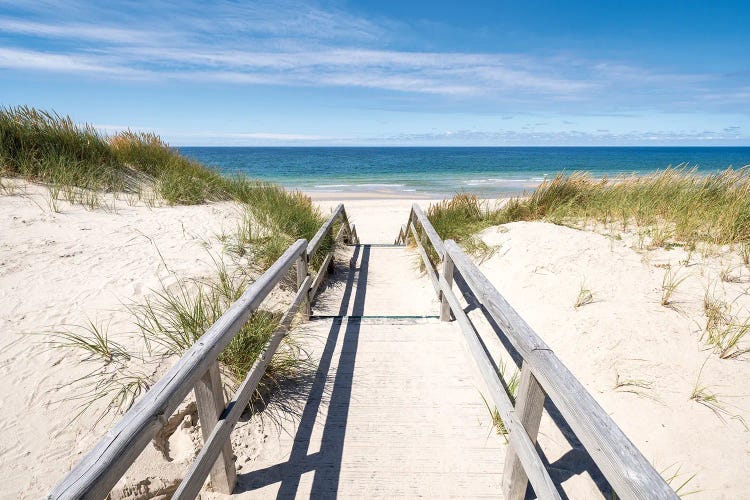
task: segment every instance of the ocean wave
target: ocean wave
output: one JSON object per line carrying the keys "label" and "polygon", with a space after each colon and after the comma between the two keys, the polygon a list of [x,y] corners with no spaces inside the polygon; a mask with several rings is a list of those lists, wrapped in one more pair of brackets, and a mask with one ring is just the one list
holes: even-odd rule
{"label": "ocean wave", "polygon": [[365,183],[363,184],[356,184],[355,187],[381,188],[392,188],[405,187],[405,185],[403,184],[378,183]]}
{"label": "ocean wave", "polygon": [[528,178],[496,178],[474,179],[469,179],[461,182],[465,185],[471,186],[488,185],[497,185],[510,184],[543,182],[544,177],[532,177]]}

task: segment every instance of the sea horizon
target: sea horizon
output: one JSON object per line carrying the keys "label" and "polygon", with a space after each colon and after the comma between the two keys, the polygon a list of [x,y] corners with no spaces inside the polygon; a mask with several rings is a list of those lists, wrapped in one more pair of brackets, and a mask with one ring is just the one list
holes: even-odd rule
{"label": "sea horizon", "polygon": [[376,194],[398,196],[449,196],[458,192],[470,192],[482,196],[518,195],[533,189],[545,179],[561,173],[584,171],[596,178],[626,175],[644,175],[671,167],[694,169],[703,174],[750,165],[750,146],[179,146],[180,152],[227,175],[242,175],[309,192]]}

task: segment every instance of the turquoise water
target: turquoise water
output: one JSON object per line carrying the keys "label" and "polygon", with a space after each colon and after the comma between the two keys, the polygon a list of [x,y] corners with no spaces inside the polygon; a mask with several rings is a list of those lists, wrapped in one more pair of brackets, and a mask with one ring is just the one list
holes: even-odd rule
{"label": "turquoise water", "polygon": [[731,167],[750,165],[750,147],[557,147],[467,148],[370,148],[348,147],[289,148],[221,147],[180,147],[181,152],[226,174],[242,173],[250,177],[279,183],[285,187],[313,191],[372,191],[422,195],[449,195],[463,190],[483,195],[516,194],[532,188],[544,179],[557,173],[587,170],[597,177],[631,173],[643,174],[683,163],[698,167],[700,172],[711,172]]}

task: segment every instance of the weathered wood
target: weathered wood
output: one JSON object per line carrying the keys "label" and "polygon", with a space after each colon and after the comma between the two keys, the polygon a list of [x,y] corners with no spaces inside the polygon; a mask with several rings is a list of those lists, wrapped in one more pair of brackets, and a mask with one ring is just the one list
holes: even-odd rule
{"label": "weathered wood", "polygon": [[[303,254],[298,258],[296,267],[297,275],[297,286],[298,290],[301,290],[305,284],[309,285],[310,280],[306,280],[309,276],[307,257],[307,255]],[[305,300],[300,309],[304,320],[308,320],[310,316],[311,310],[310,302],[308,298],[308,290],[305,288],[304,293]]]}
{"label": "weathered wood", "polygon": [[171,499],[193,499],[197,497],[206,478],[211,470],[211,466],[221,454],[224,447],[221,443],[228,443],[231,448],[231,433],[251,399],[271,359],[277,350],[282,340],[286,335],[294,317],[297,312],[307,299],[307,292],[312,278],[308,275],[303,281],[291,305],[280,321],[279,325],[249,371],[223,415],[208,436],[204,436],[204,445]]}
{"label": "weathered wood", "polygon": [[307,243],[303,238],[296,242],[262,275],[229,308],[156,384],[125,415],[68,474],[49,494],[48,498],[104,498],[115,484],[139,455],[203,375],[274,287],[285,275],[300,255],[306,251]]}
{"label": "weathered wood", "polygon": [[[443,256],[442,270],[442,274],[448,287],[452,289],[454,268],[453,262],[449,255],[446,252]],[[442,321],[450,321],[451,317],[451,309],[445,294],[441,288],[440,297],[441,302],[440,319]]]}
{"label": "weathered wood", "polygon": [[309,243],[307,251],[309,261],[316,252],[326,234],[330,232],[334,223],[341,215],[344,210],[343,204],[339,204],[332,213],[328,220],[321,226]]}
{"label": "weathered wood", "polygon": [[434,269],[416,231],[414,224],[413,223],[409,226],[414,238],[417,245],[417,249],[420,254],[425,266],[426,272],[430,279],[436,294],[440,297],[440,286],[438,282],[437,274]]}
{"label": "weathered wood", "polygon": [[[218,362],[214,362],[196,384],[194,390],[199,420],[205,445],[208,441],[209,437],[225,408],[225,404]],[[211,484],[214,490],[228,495],[233,491],[236,481],[236,472],[231,443],[228,439],[221,448],[211,467]]]}
{"label": "weathered wood", "polygon": [[544,465],[526,431],[516,417],[513,405],[494,367],[487,356],[474,328],[454,293],[445,278],[440,276],[440,284],[443,294],[451,308],[462,333],[467,347],[482,377],[489,392],[490,398],[496,407],[508,432],[509,448],[513,448],[526,473],[538,498],[557,499],[561,498]]}
{"label": "weathered wood", "polygon": [[[336,244],[338,241],[338,235],[334,238],[333,231],[333,226],[331,226],[328,233],[329,237],[333,243],[333,247],[328,254],[332,257],[323,261],[327,263],[327,267],[325,269],[326,274],[334,272],[334,261],[333,257],[335,249]],[[322,265],[320,270],[324,270]]]}
{"label": "weathered wood", "polygon": [[394,245],[402,245],[403,231],[404,226],[402,226],[399,230],[399,232],[396,239],[394,241]]}
{"label": "weathered wood", "polygon": [[[526,364],[522,365],[515,407],[515,414],[533,443],[536,443],[546,396],[543,390]],[[511,446],[506,453],[503,478],[504,493],[507,500],[523,500],[527,489],[528,479],[523,467],[514,450]]]}
{"label": "weathered wood", "polygon": [[500,294],[453,240],[445,241],[446,251],[473,293],[500,327],[503,333],[522,357],[535,377],[590,455],[619,497],[623,499],[678,498],[676,494],[661,476],[561,361]]}
{"label": "weathered wood", "polygon": [[419,206],[419,205],[415,203],[412,208],[414,216],[422,228],[436,252],[439,259],[442,259],[445,252],[444,245],[442,240],[437,233],[427,217]]}
{"label": "weathered wood", "polygon": [[309,302],[312,303],[313,302],[318,290],[325,278],[328,273],[328,270],[333,259],[333,253],[328,253],[320,267],[318,272],[310,288],[309,293]]}
{"label": "weathered wood", "polygon": [[346,236],[348,231],[348,228],[346,224],[342,223],[341,226],[338,231],[334,240],[336,242],[340,241],[342,238],[342,236]]}

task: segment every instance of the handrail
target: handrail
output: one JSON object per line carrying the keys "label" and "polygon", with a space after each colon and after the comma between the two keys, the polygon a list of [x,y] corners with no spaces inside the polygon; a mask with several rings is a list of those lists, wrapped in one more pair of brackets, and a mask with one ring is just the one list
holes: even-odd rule
{"label": "handrail", "polygon": [[229,438],[231,432],[243,413],[256,389],[273,355],[279,346],[300,306],[306,298],[307,288],[312,278],[308,275],[299,290],[291,306],[280,322],[278,327],[255,362],[237,391],[234,398],[228,405],[221,419],[212,432],[190,468],[182,482],[172,497],[173,500],[184,499],[192,499],[197,497],[213,465],[222,451],[222,446]]}
{"label": "handrail", "polygon": [[332,214],[326,222],[322,225],[314,236],[310,241],[308,251],[308,256],[314,255],[325,237],[326,233],[330,232],[334,223],[341,215],[344,211],[344,204],[339,204],[334,210]]}
{"label": "handrail", "polygon": [[442,239],[440,237],[419,205],[415,203],[412,208],[413,220],[416,220],[422,227],[430,242],[437,253],[439,258],[442,259],[445,251]]}
{"label": "handrail", "polygon": [[[442,312],[451,311],[456,320],[509,433],[509,448],[503,480],[506,498],[523,498],[528,479],[539,498],[554,498],[558,493],[549,491],[548,474],[537,470],[541,460],[532,445],[533,456],[529,455],[529,441],[535,443],[545,399],[548,395],[620,499],[679,498],[674,491],[554,353],[502,296],[459,246],[452,240],[442,241],[417,203],[411,210],[407,224],[399,233],[395,244],[406,244],[411,229],[419,252],[433,279],[437,276],[441,301],[441,319],[449,321],[450,315]],[[499,327],[494,329],[497,336],[507,338],[522,358],[521,381],[515,407],[509,406],[510,400],[479,339],[478,334],[453,291],[453,274],[456,270],[460,274],[470,291]],[[442,272],[434,271],[413,220],[417,220],[443,263]]]}
{"label": "handrail", "polygon": [[[310,244],[304,239],[297,240],[248,288],[169,370],[73,468],[48,494],[48,498],[104,498],[170,417],[191,390],[195,389],[199,415],[204,432],[204,446],[179,488],[180,498],[193,498],[204,483],[207,476],[224,467],[224,475],[218,474],[219,489],[231,492],[235,479],[229,437],[297,311],[305,305],[305,315],[309,317],[309,306],[333,259],[333,250],[329,251],[315,279],[310,276],[308,263],[319,247],[326,233],[330,233],[336,220],[341,219],[342,226],[333,242],[342,237],[359,245],[355,226],[350,225],[343,205],[339,205],[318,231]],[[278,326],[228,406],[224,406],[217,358],[273,289],[296,263],[297,268],[298,292]]]}

